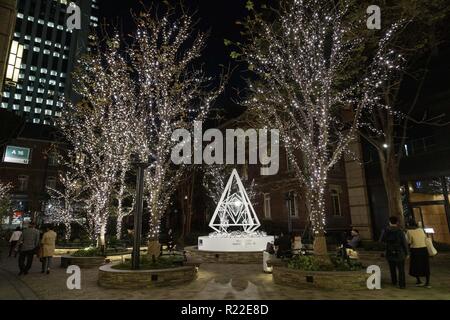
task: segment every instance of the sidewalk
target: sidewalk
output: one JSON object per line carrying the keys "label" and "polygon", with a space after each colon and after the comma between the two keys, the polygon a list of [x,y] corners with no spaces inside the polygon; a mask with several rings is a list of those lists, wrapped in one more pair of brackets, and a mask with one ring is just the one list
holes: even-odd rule
{"label": "sidewalk", "polygon": [[[1,248],[0,265],[0,300],[37,300],[38,298],[35,293],[26,283],[21,280],[13,270],[18,270],[18,258],[8,257],[7,256],[5,248]],[[33,272],[36,269],[39,261],[36,258],[33,264]]]}

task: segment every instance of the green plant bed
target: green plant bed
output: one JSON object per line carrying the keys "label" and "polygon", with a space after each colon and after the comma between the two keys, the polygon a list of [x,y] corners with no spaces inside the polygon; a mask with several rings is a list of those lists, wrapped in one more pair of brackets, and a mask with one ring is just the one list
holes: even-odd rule
{"label": "green plant bed", "polygon": [[[152,259],[147,256],[143,256],[140,260],[140,270],[168,269],[182,266],[184,261],[184,256],[162,256],[158,258],[153,261]],[[117,264],[112,266],[112,269],[121,270],[131,270],[131,261],[127,259],[124,263]]]}
{"label": "green plant bed", "polygon": [[97,248],[88,248],[84,249],[81,249],[71,254],[74,257],[89,257],[104,256],[101,251]]}
{"label": "green plant bed", "polygon": [[328,260],[316,256],[308,255],[306,256],[300,256],[284,261],[279,261],[267,262],[274,268],[272,272],[274,283],[284,286],[288,286],[303,289],[319,289],[332,290],[336,289],[343,290],[362,290],[366,289],[366,282],[369,275],[365,271],[361,263],[352,259],[348,261],[331,254]]}
{"label": "green plant bed", "polygon": [[327,263],[324,263],[323,259],[320,259],[315,256],[311,255],[301,255],[293,258],[287,261],[287,267],[291,269],[301,270],[306,271],[358,271],[364,268],[362,264],[358,261],[350,259],[350,260],[343,259],[332,254],[330,257],[331,264]]}
{"label": "green plant bed", "polygon": [[122,255],[131,253],[131,251],[124,248],[109,248],[104,251],[106,252],[102,252],[99,248],[90,247],[92,248],[87,248],[78,250],[71,254],[71,256],[76,257],[98,257],[114,255]]}

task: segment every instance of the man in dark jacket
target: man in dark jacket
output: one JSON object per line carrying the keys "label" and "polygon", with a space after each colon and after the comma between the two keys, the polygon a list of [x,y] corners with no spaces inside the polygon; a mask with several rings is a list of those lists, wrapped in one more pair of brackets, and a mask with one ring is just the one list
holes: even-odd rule
{"label": "man in dark jacket", "polygon": [[[395,287],[398,284],[401,289],[404,289],[406,285],[405,282],[405,261],[408,255],[408,246],[405,234],[398,224],[398,217],[389,217],[389,225],[384,232],[380,240],[386,244],[386,251],[385,255],[387,260],[389,264],[391,276],[392,283]],[[398,272],[398,279],[397,276],[397,270]]]}

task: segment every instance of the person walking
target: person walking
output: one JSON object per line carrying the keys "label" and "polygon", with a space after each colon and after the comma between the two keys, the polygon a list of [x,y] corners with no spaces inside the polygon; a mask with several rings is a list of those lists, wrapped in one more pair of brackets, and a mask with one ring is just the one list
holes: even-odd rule
{"label": "person walking", "polygon": [[[415,277],[417,281],[416,286],[431,288],[430,283],[430,270],[429,255],[426,243],[427,236],[422,228],[419,228],[416,222],[409,223],[411,228],[407,232],[407,236],[408,242],[410,246],[410,264],[409,275]],[[425,283],[424,285],[419,277],[425,277]]]}
{"label": "person walking", "polygon": [[[20,270],[19,275],[26,275],[31,268],[33,260],[34,255],[39,247],[40,237],[40,233],[35,227],[35,223],[30,223],[28,228],[24,229],[18,242],[20,251],[19,256],[19,268]],[[26,264],[24,263],[26,259]]]}
{"label": "person walking", "polygon": [[55,251],[55,245],[57,236],[56,232],[53,231],[53,227],[49,224],[46,228],[46,232],[43,234],[41,242],[42,252],[41,258],[42,260],[42,269],[41,273],[45,273],[45,271],[48,275],[50,272],[51,265],[53,256]]}
{"label": "person walking", "polygon": [[385,230],[380,240],[386,244],[386,249],[385,256],[389,264],[391,277],[392,285],[397,286],[398,283],[400,289],[405,289],[406,285],[405,274],[405,261],[408,256],[408,246],[405,234],[398,224],[398,217],[389,217],[389,226]]}
{"label": "person walking", "polygon": [[19,240],[21,236],[22,232],[20,227],[17,227],[13,233],[12,234],[9,241],[10,245],[10,248],[8,257],[11,257],[13,251],[15,251],[14,253],[14,257],[18,256],[17,255],[17,252],[16,247]]}

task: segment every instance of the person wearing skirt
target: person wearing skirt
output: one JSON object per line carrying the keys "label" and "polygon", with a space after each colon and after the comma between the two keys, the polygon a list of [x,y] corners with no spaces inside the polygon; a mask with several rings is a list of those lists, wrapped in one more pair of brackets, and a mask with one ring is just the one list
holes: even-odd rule
{"label": "person wearing skirt", "polygon": [[[407,237],[410,247],[410,265],[409,274],[417,279],[416,286],[423,286],[427,288],[431,288],[430,283],[430,271],[429,256],[426,244],[426,240],[427,236],[422,228],[419,228],[415,222],[410,225],[411,228],[407,231]],[[421,277],[425,277],[425,284],[421,281]]]}

